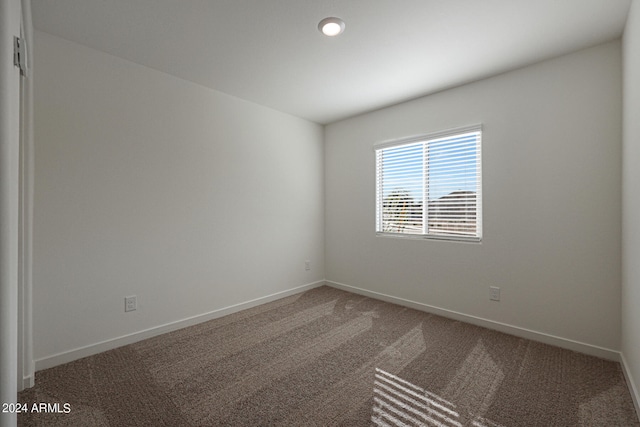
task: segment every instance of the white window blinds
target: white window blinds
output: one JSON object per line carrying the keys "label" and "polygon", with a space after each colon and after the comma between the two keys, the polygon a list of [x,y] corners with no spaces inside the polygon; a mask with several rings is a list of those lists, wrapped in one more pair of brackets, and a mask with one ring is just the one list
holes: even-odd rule
{"label": "white window blinds", "polygon": [[482,235],[481,152],[481,126],[475,126],[376,145],[376,230],[379,234],[420,236],[430,238],[479,241]]}

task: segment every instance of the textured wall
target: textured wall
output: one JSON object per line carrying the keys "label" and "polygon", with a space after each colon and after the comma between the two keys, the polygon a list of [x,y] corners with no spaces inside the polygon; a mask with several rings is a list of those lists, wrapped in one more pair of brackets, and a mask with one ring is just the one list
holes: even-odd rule
{"label": "textured wall", "polygon": [[640,139],[640,4],[636,1],[632,3],[623,39],[624,69],[623,171],[623,220],[622,303],[622,352],[630,372],[636,394],[636,399],[640,398],[638,391],[640,376],[640,311],[637,306],[640,301],[640,226],[638,222],[640,215]]}
{"label": "textured wall", "polygon": [[[36,33],[35,118],[34,319],[35,356],[37,360],[304,285],[324,279],[323,166],[323,128],[319,125],[214,91],[43,33]],[[138,311],[124,314],[124,296],[138,296]],[[311,271],[304,270],[306,259],[311,260]]]}
{"label": "textured wall", "polygon": [[[620,346],[621,180],[621,45],[616,41],[327,126],[325,133],[326,219],[326,278],[332,281],[550,335],[617,351]],[[382,141],[479,123],[483,124],[483,194],[484,236],[481,244],[375,237],[374,143]],[[502,300],[498,303],[489,301],[489,285],[502,287]]]}

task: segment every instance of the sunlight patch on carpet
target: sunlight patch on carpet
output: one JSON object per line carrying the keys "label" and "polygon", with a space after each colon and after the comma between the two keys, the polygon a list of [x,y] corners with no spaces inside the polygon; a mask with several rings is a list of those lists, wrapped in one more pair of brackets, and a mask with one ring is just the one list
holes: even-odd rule
{"label": "sunlight patch on carpet", "polygon": [[374,404],[372,422],[377,425],[384,426],[389,425],[402,426],[407,425],[449,427],[463,427],[459,420],[459,415],[453,404],[440,397],[397,376],[383,370],[376,368],[374,387]]}

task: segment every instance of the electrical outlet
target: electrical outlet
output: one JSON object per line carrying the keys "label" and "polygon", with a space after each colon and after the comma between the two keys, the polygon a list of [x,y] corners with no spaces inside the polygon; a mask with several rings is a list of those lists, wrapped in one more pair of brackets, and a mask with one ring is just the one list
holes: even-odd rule
{"label": "electrical outlet", "polygon": [[498,287],[491,286],[490,289],[490,300],[495,301],[500,301],[500,288]]}
{"label": "electrical outlet", "polygon": [[305,263],[305,270],[310,270],[311,268],[310,264],[310,260],[306,260]]}
{"label": "electrical outlet", "polygon": [[125,312],[128,312],[137,310],[137,296],[133,295],[134,296],[125,297]]}

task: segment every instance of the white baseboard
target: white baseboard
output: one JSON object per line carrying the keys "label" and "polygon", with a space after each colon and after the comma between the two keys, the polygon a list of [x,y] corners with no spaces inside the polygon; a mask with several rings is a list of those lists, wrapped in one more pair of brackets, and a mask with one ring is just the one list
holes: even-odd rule
{"label": "white baseboard", "polygon": [[20,391],[33,387],[35,384],[35,380],[34,375],[31,375],[23,377],[21,390],[17,390]]}
{"label": "white baseboard", "polygon": [[[602,358],[615,361],[622,361],[623,369],[628,382],[633,389],[632,396],[640,415],[639,396],[620,352],[515,326],[453,311],[360,288],[332,281],[322,280],[216,310],[206,313],[97,343],[41,358],[35,361],[35,371],[42,370],[146,339],[165,333],[180,329],[230,314],[315,288],[326,284],[333,287],[362,295],[457,320],[540,342]],[[27,388],[33,386],[33,378],[24,378],[24,383]]]}
{"label": "white baseboard", "polygon": [[640,418],[640,395],[636,387],[636,383],[632,375],[623,352],[620,352],[620,361],[627,385],[633,401],[636,411],[636,415]]}
{"label": "white baseboard", "polygon": [[324,280],[319,281],[307,284],[234,305],[215,310],[207,313],[172,322],[123,336],[107,340],[42,358],[35,361],[35,370],[37,371],[49,368],[126,345],[159,335],[194,325],[266,303],[315,288],[325,284]]}
{"label": "white baseboard", "polygon": [[332,281],[326,281],[327,285],[336,288],[415,309],[442,316],[448,318],[468,323],[520,337],[567,349],[613,361],[620,361],[620,356],[619,351],[614,350],[592,345],[531,330],[462,313],[437,307],[360,288]]}

